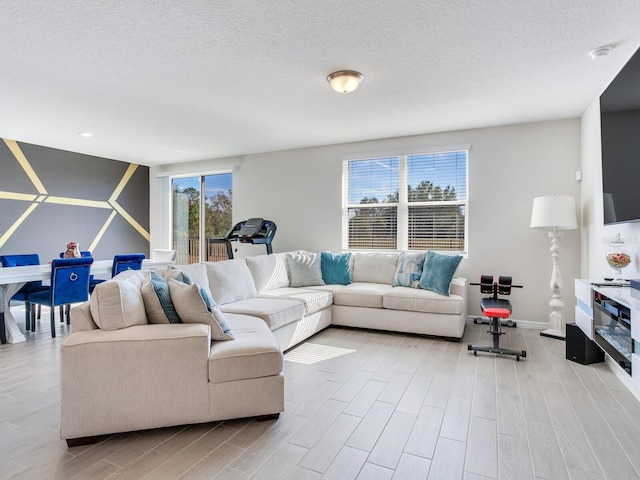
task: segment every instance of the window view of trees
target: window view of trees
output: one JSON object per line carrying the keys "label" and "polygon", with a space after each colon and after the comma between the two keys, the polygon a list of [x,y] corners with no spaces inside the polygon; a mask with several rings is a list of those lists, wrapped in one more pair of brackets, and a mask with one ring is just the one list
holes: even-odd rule
{"label": "window view of trees", "polygon": [[206,197],[205,210],[205,234],[207,238],[221,238],[225,236],[232,226],[232,190],[230,189],[225,192],[218,192],[212,196]]}
{"label": "window view of trees", "polygon": [[[347,249],[379,249],[465,251],[466,205],[466,151],[452,153],[394,157],[389,159],[358,160],[349,165],[348,170],[348,240]],[[401,187],[407,191],[406,200],[399,195]],[[402,167],[409,172],[403,178],[399,173]],[[400,185],[390,192],[388,186]],[[376,188],[382,197],[375,195]]]}
{"label": "window view of trees", "polygon": [[[216,244],[210,239],[223,238],[232,226],[232,201],[231,174],[222,174],[199,177],[181,178],[173,179],[172,184],[173,218],[173,248],[178,250],[178,256],[177,263],[182,264],[197,262],[201,260],[214,261],[227,258],[224,244]],[[203,224],[204,235],[201,239],[201,220]],[[202,258],[199,252],[203,252]]]}
{"label": "window view of trees", "polygon": [[[357,208],[349,208],[349,249],[397,249],[397,207],[375,206],[377,207]],[[360,203],[363,204],[379,204],[378,199],[374,198],[363,198]]]}

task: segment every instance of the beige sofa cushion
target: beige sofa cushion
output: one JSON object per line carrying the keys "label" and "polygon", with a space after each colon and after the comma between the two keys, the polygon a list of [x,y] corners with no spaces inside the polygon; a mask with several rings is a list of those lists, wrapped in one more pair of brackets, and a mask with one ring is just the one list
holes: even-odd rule
{"label": "beige sofa cushion", "polygon": [[257,294],[254,281],[245,259],[235,259],[218,262],[205,262],[210,292],[218,305],[222,305],[255,297]]}
{"label": "beige sofa cushion", "polygon": [[351,282],[356,283],[360,282],[375,283],[392,285],[396,271],[399,253],[384,253],[382,252],[370,253],[357,252],[352,255],[353,266]]}
{"label": "beige sofa cushion", "polygon": [[389,284],[365,283],[353,283],[333,292],[333,301],[334,305],[339,305],[360,307],[383,308],[383,295],[394,287]]}
{"label": "beige sofa cushion", "polygon": [[[283,356],[277,342],[264,321],[258,318],[244,315],[229,314],[228,319],[236,339],[232,342],[217,342],[212,345],[209,360],[209,381],[215,383],[270,376],[279,374],[283,368]],[[254,392],[259,396],[261,392]]]}
{"label": "beige sofa cushion", "polygon": [[96,286],[90,297],[90,309],[93,320],[98,327],[104,330],[111,330],[124,328],[136,325],[143,325],[148,323],[141,291],[141,287],[144,277],[141,271],[126,270],[112,279],[101,283]]}
{"label": "beige sofa cushion", "polygon": [[331,306],[333,302],[331,291],[325,291],[318,289],[295,288],[287,287],[271,290],[262,294],[261,297],[268,298],[286,298],[298,300],[304,303],[305,310],[304,312],[304,316],[308,316]]}
{"label": "beige sofa cushion", "polygon": [[438,314],[452,314],[459,315],[463,313],[464,299],[457,295],[444,296],[429,290],[417,289],[409,287],[393,287],[390,291],[386,292],[383,297],[383,304],[384,308],[392,310],[402,310]]}
{"label": "beige sofa cushion", "polygon": [[252,275],[255,285],[258,294],[279,288],[286,287],[289,285],[289,277],[287,271],[286,258],[286,254],[280,253],[276,254],[262,255],[246,258],[247,265]]}
{"label": "beige sofa cushion", "polygon": [[[178,269],[188,276],[191,282],[198,285],[206,290],[212,297],[210,288],[209,287],[209,280],[207,275],[207,271],[206,267],[204,263],[194,263],[194,264],[174,266],[173,269]],[[180,280],[179,278],[176,279]]]}
{"label": "beige sofa cushion", "polygon": [[270,330],[274,330],[290,323],[301,319],[304,315],[305,307],[302,301],[286,298],[271,298],[257,297],[219,306],[225,314],[229,313],[244,314],[260,318],[265,321]]}

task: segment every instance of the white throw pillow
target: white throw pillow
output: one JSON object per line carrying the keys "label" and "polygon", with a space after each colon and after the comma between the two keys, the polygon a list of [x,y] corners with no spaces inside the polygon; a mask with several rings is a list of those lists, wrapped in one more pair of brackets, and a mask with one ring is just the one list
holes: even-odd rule
{"label": "white throw pillow", "polygon": [[222,305],[238,301],[256,297],[257,293],[253,278],[245,260],[243,259],[234,259],[217,262],[207,262],[205,263],[210,291],[214,300],[217,304]]}
{"label": "white throw pillow", "polygon": [[384,253],[380,252],[372,253],[367,253],[357,252],[352,255],[353,259],[352,282],[361,282],[387,284],[392,285],[397,266],[398,253]]}
{"label": "white throw pillow", "polygon": [[278,254],[261,255],[246,258],[247,265],[251,272],[256,288],[258,294],[268,291],[289,286],[289,277],[287,271],[285,254],[278,253]]}

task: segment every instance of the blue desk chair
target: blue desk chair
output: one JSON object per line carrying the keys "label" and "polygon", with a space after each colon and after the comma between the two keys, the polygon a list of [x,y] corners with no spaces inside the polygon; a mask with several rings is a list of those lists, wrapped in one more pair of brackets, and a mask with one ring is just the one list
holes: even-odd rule
{"label": "blue desk chair", "polygon": [[[64,318],[64,306],[69,304],[87,301],[89,297],[89,282],[91,265],[93,261],[92,257],[54,259],[51,263],[51,287],[46,291],[33,293],[28,297],[32,310],[32,317],[34,319],[35,305],[45,305],[50,307],[51,337],[55,338],[55,307],[59,305],[61,318]],[[35,319],[32,326],[35,332]],[[69,318],[67,313],[67,325],[69,322]]]}
{"label": "blue desk chair", "polygon": [[142,263],[146,256],[144,253],[138,253],[136,254],[131,254],[115,255],[112,268],[112,277],[116,276],[119,273],[126,270],[142,270]]}
{"label": "blue desk chair", "polygon": [[[28,282],[16,292],[16,294],[10,299],[25,302],[25,328],[28,332],[31,328],[31,310],[28,298],[29,294],[49,289],[47,288],[49,287],[43,286],[42,281],[31,281],[33,282]],[[16,255],[0,255],[0,263],[3,268],[10,267],[33,265],[40,265],[39,254],[18,254]],[[35,324],[35,319],[32,320]]]}
{"label": "blue desk chair", "polygon": [[[101,283],[107,280],[102,279],[95,279],[93,274],[90,276],[89,287],[89,293],[92,293],[96,286]],[[89,251],[80,251],[81,257],[84,258],[88,257],[92,257],[92,253]],[[64,258],[64,253],[66,252],[61,252],[60,254],[60,258]]]}

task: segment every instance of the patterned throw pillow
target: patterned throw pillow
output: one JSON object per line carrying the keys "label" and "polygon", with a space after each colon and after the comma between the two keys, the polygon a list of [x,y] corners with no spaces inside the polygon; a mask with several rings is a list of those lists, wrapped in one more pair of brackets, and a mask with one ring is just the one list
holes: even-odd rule
{"label": "patterned throw pillow", "polygon": [[450,284],[462,257],[458,255],[446,255],[438,254],[432,251],[427,251],[425,262],[419,285],[420,288],[430,290],[445,296],[449,296]]}
{"label": "patterned throw pillow", "polygon": [[141,287],[141,292],[144,303],[145,309],[149,323],[159,324],[176,323],[181,323],[181,320],[176,311],[171,299],[169,288],[166,280],[156,271],[152,270],[148,272],[148,278],[143,283]]}
{"label": "patterned throw pillow", "polygon": [[210,325],[213,340],[233,340],[234,337],[224,315],[217,306],[214,301],[208,294],[204,288],[201,288],[196,284],[189,285],[172,279],[168,283],[172,301],[179,316],[183,323],[202,323]]}
{"label": "patterned throw pillow", "polygon": [[418,288],[424,265],[426,255],[423,251],[418,253],[400,253],[397,267],[392,284],[394,286],[403,286],[407,287]]}

